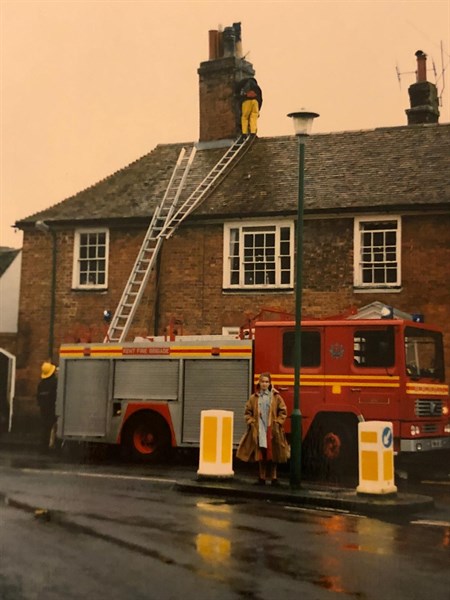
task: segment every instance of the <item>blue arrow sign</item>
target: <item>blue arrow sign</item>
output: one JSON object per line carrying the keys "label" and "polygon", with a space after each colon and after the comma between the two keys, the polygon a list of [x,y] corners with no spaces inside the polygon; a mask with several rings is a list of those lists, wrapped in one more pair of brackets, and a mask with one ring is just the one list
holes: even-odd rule
{"label": "blue arrow sign", "polygon": [[382,441],[384,448],[388,448],[392,445],[393,441],[393,437],[392,430],[390,427],[385,427],[382,433]]}

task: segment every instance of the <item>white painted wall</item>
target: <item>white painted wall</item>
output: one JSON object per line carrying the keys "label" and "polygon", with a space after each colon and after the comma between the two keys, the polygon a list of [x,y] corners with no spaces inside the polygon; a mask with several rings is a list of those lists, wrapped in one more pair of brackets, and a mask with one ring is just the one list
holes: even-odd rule
{"label": "white painted wall", "polygon": [[19,295],[20,295],[20,280],[22,252],[18,254],[0,279],[0,333],[17,333],[18,327]]}

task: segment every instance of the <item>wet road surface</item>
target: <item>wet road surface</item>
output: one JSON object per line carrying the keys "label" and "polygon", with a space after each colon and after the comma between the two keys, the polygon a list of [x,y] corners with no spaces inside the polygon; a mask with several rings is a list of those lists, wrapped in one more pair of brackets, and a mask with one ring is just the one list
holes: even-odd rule
{"label": "wet road surface", "polygon": [[9,504],[0,504],[0,596],[1,600],[106,599],[235,599],[270,600],[285,596],[311,600],[342,598],[372,600],[450,600],[450,524],[446,521],[448,494],[446,482],[428,484],[439,489],[437,510],[405,519],[401,515],[389,521],[260,501],[229,501],[225,498],[210,498],[177,493],[172,486],[176,478],[193,472],[192,465],[154,468],[109,464],[78,465],[14,456],[0,462],[0,491]]}

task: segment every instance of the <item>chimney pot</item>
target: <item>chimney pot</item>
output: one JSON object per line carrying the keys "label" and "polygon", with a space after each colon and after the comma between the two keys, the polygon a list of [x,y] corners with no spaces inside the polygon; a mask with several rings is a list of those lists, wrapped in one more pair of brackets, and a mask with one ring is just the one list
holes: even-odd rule
{"label": "chimney pot", "polygon": [[235,32],[233,27],[225,27],[223,34],[223,56],[228,57],[235,56],[236,52],[235,45]]}
{"label": "chimney pot", "polygon": [[426,63],[427,55],[423,51],[419,50],[414,54],[417,58],[417,62],[416,81],[419,82],[427,82],[427,72]]}
{"label": "chimney pot", "polygon": [[209,33],[209,60],[215,60],[220,57],[219,56],[219,32],[216,30],[210,30]]}

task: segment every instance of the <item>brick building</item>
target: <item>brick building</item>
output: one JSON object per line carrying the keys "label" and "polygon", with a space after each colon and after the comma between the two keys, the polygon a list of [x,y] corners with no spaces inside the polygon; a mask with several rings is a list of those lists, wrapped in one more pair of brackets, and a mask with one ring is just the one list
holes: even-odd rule
{"label": "brick building", "polygon": [[[314,135],[308,138],[306,156],[303,279],[303,311],[310,316],[323,316],[380,301],[407,312],[419,312],[446,331],[447,368],[450,373],[450,307],[449,276],[450,250],[450,195],[448,185],[448,157],[450,153],[450,124],[438,124],[437,99],[433,85],[422,78],[424,56],[418,56],[418,81],[410,87],[411,106],[406,126]],[[277,307],[291,313],[294,309],[294,244],[297,208],[298,145],[295,136],[259,137],[244,156],[164,244],[129,335],[162,334],[172,320],[182,322],[183,333],[214,333],[240,326],[249,314],[256,314],[264,307]],[[103,311],[115,309],[157,203],[165,191],[182,144],[160,144],[148,154],[96,184],[50,208],[15,223],[24,233],[17,358],[18,362],[17,399],[23,407],[31,403],[41,362],[64,341],[104,339]],[[240,27],[235,25],[222,33],[210,32],[210,59],[199,66],[200,132],[196,156],[182,193],[181,202],[197,187],[239,134],[239,108],[234,94],[237,81],[255,74],[252,65],[240,56]]]}

